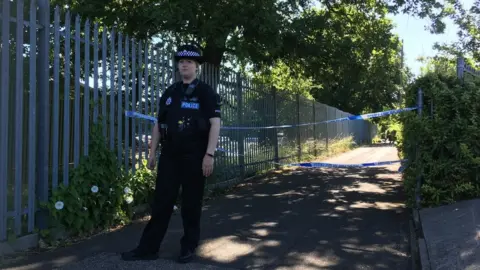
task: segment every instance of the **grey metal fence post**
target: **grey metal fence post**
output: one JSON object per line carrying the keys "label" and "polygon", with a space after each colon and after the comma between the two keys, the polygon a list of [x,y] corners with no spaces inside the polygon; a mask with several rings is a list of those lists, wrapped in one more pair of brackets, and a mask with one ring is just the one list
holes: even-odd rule
{"label": "grey metal fence post", "polygon": [[[237,101],[237,124],[240,126],[244,125],[243,124],[243,108],[242,85],[242,78],[240,73],[237,73],[236,79],[237,79],[236,91]],[[241,179],[244,179],[245,175],[245,158],[244,139],[244,135],[242,130],[238,130],[238,147],[240,175]]]}
{"label": "grey metal fence post", "polygon": [[[302,156],[301,136],[300,131],[300,127],[298,126],[296,127],[297,133],[297,141],[298,161],[301,162]],[[296,125],[300,124],[300,96],[297,92],[296,96],[296,100],[297,118]]]}
{"label": "grey metal fence post", "polygon": [[1,43],[2,47],[1,58],[0,105],[0,152],[0,243],[7,239],[7,215],[8,207],[7,209],[8,181],[8,157],[9,157],[7,149],[8,145],[8,133],[9,124],[8,124],[10,81],[9,83],[10,75],[10,59],[9,55],[10,49],[10,1],[3,1],[2,4],[1,35]]}
{"label": "grey metal fence post", "polygon": [[463,80],[464,74],[465,65],[465,61],[463,57],[458,57],[457,60],[457,65],[456,69],[457,73],[457,77],[462,80]]}
{"label": "grey metal fence post", "polygon": [[[36,166],[37,174],[37,196],[40,202],[44,202],[48,201],[49,178],[48,168],[49,162],[50,120],[50,97],[49,80],[50,76],[49,59],[50,5],[49,0],[38,0],[39,16],[39,23],[42,27],[38,31],[38,60],[37,64],[38,94],[38,109],[37,150],[37,162]],[[46,212],[42,211],[37,216],[37,227],[44,230],[47,226]]]}
{"label": "grey metal fence post", "polygon": [[[329,123],[325,124],[326,128],[326,135],[325,140],[327,153],[328,153],[329,145],[329,124],[327,124]],[[325,105],[324,106],[325,110],[325,114],[326,120],[332,120],[329,117],[329,107]]]}
{"label": "grey metal fence post", "polygon": [[[274,132],[274,156],[275,168],[278,169],[279,167],[279,154],[278,135],[278,131],[276,127],[273,132]],[[273,125],[276,126],[277,124],[277,92],[275,87],[272,87],[273,105]]]}
{"label": "grey metal fence post", "polygon": [[179,73],[178,71],[177,64],[175,58],[175,53],[172,53],[171,60],[172,58],[172,83],[173,83],[180,79]]}
{"label": "grey metal fence post", "polygon": [[[317,151],[317,125],[315,124],[313,124],[313,130],[314,148],[314,155],[316,158],[318,154]],[[312,100],[312,105],[313,121],[311,122],[315,123],[316,121],[316,104],[315,100]]]}
{"label": "grey metal fence post", "polygon": [[[422,175],[417,170],[416,181],[416,191],[415,198],[416,208],[420,210],[421,196],[421,187]],[[423,92],[421,88],[419,88],[417,94],[417,113],[419,118],[423,117],[422,116],[423,100]],[[417,168],[419,165],[419,157],[420,153],[419,146],[419,142],[417,139],[416,148],[415,160]]]}

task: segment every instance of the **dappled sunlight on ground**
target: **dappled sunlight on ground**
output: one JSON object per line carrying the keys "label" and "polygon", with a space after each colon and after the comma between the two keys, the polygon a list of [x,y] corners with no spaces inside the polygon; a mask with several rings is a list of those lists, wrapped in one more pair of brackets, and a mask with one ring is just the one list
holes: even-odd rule
{"label": "dappled sunlight on ground", "polygon": [[350,204],[350,208],[362,208],[364,209],[373,208],[381,210],[390,210],[394,209],[403,208],[404,206],[404,204],[399,203],[379,202],[372,203],[362,202],[357,202],[351,205]]}
{"label": "dappled sunlight on ground", "polygon": [[348,192],[357,191],[355,192],[366,193],[366,192],[373,193],[378,193],[385,194],[387,191],[379,186],[378,184],[367,183],[363,183],[359,182],[361,183],[356,183],[352,186],[349,186],[343,187],[343,190]]}
{"label": "dappled sunlight on ground", "polygon": [[[244,192],[238,190],[235,204],[239,207],[245,206],[243,202],[253,198],[250,209],[255,212],[249,217],[260,221],[253,224],[223,223],[219,226],[239,228],[229,241],[235,242],[228,249],[224,246],[209,252],[204,259],[207,263],[217,262],[222,265],[224,253],[229,253],[237,247],[239,253],[246,252],[250,254],[224,265],[233,265],[242,269],[405,269],[408,257],[407,253],[406,224],[400,176],[396,171],[399,167],[389,166],[360,169],[352,168],[345,169],[323,168],[291,168],[283,175],[272,174],[268,177],[260,180]],[[269,246],[261,244],[267,241],[274,241],[277,245]],[[263,267],[258,266],[259,262],[263,262]],[[212,242],[217,240],[212,236]]]}
{"label": "dappled sunlight on ground", "polygon": [[[215,239],[211,241],[204,247],[200,247],[199,253],[202,257],[214,260],[222,263],[231,262],[237,260],[239,257],[247,255],[251,253],[255,250],[255,245],[252,243],[246,243],[242,241],[234,241],[239,237],[233,236],[226,236]],[[222,252],[207,252],[212,250],[212,248],[209,249],[210,245],[212,247],[222,247]],[[255,242],[253,240],[250,242]],[[259,242],[257,239],[256,242]],[[201,251],[206,250],[203,252]]]}
{"label": "dappled sunlight on ground", "polygon": [[[355,168],[287,168],[270,173],[266,176],[240,185],[230,193],[221,198],[209,200],[205,205],[202,221],[202,242],[199,248],[198,264],[218,266],[222,269],[330,269],[335,270],[364,269],[407,269],[408,257],[407,250],[407,214],[404,210],[401,180],[397,172],[398,166]],[[160,250],[160,257],[167,260],[175,259],[180,248],[179,241],[182,234],[181,220],[178,215],[173,217],[168,234]],[[364,160],[375,149],[367,147],[348,153],[347,163],[369,162]],[[389,152],[383,148],[382,160],[397,160],[395,149],[391,147]],[[131,233],[121,241],[129,240],[130,246],[134,246],[142,230],[136,229],[136,233]],[[107,252],[116,252],[126,250],[118,244]],[[69,270],[86,269],[79,263],[76,268],[72,266],[64,268]],[[122,267],[108,269],[128,269]]]}

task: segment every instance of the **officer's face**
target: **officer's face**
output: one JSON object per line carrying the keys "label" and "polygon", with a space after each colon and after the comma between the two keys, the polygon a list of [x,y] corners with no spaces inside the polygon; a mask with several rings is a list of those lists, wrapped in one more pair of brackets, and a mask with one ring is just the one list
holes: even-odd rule
{"label": "officer's face", "polygon": [[180,59],[178,64],[179,68],[179,71],[182,76],[186,76],[188,77],[195,76],[197,67],[197,65],[195,61],[190,59]]}

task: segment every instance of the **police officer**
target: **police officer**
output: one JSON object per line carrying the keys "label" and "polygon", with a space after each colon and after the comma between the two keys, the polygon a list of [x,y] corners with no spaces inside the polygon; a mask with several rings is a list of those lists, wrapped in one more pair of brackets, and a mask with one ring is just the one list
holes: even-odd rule
{"label": "police officer", "polygon": [[180,188],[182,186],[181,205],[181,214],[183,222],[184,234],[181,240],[181,249],[178,261],[182,263],[188,262],[193,258],[200,239],[200,222],[206,177],[212,173],[214,161],[214,155],[220,130],[220,98],[208,84],[195,78],[197,71],[203,60],[200,51],[193,45],[184,45],[176,52],[175,57],[182,80],[168,87],[161,97],[157,123],[153,129],[148,165],[150,169],[155,168],[155,156],[157,144],[161,142],[161,152],[159,160],[154,201],[152,205],[151,218],[144,230],[138,246],[133,250],[122,254],[123,260],[153,260],[158,258],[158,251],[167,229]]}

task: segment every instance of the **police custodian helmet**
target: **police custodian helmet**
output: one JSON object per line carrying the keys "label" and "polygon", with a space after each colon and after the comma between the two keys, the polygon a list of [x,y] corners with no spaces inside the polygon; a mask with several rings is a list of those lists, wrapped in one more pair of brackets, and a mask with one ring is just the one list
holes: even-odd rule
{"label": "police custodian helmet", "polygon": [[181,59],[191,59],[197,61],[201,65],[204,61],[203,57],[200,50],[196,47],[192,45],[182,45],[184,46],[180,46],[175,54],[175,60],[178,61]]}

